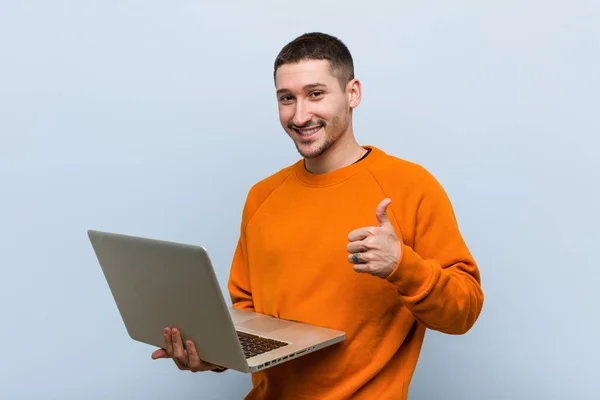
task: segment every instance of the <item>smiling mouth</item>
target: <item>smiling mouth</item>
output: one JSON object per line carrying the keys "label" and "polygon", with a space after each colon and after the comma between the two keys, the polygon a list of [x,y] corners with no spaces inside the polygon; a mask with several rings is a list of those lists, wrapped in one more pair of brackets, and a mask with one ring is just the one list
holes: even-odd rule
{"label": "smiling mouth", "polygon": [[313,127],[305,128],[293,128],[293,130],[297,133],[302,136],[309,136],[314,134],[318,132],[322,127],[322,125],[318,125]]}

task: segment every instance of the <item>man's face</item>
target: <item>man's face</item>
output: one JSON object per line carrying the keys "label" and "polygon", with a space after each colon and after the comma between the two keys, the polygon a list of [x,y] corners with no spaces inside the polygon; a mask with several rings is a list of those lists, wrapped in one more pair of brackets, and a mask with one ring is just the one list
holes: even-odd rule
{"label": "man's face", "polygon": [[[356,97],[352,90],[343,90],[337,77],[333,75],[329,62],[325,60],[306,60],[292,64],[285,64],[279,67],[276,73],[276,84],[279,114],[281,124],[295,144],[298,151],[304,158],[313,158],[319,156],[349,130],[351,118],[351,108],[356,106]],[[352,88],[352,83],[347,86]]]}

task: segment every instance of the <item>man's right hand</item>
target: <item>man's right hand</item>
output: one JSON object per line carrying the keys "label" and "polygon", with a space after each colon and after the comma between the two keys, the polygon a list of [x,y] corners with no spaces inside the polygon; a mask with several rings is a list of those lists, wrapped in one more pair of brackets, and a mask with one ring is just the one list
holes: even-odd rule
{"label": "man's right hand", "polygon": [[188,340],[184,346],[179,330],[175,328],[172,329],[167,327],[164,331],[165,348],[157,350],[152,353],[152,359],[171,358],[179,369],[194,372],[212,371],[221,372],[225,369],[216,365],[202,361],[198,355],[195,344],[192,340]]}

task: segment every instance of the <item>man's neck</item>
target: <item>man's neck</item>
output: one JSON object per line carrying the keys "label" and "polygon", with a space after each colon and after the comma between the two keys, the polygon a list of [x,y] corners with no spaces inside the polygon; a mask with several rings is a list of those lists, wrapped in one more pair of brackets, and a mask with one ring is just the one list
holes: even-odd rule
{"label": "man's neck", "polygon": [[307,171],[313,174],[321,174],[329,172],[345,167],[354,163],[364,155],[365,149],[359,145],[352,135],[348,140],[343,141],[338,139],[328,150],[318,157],[311,159],[305,159],[305,167]]}

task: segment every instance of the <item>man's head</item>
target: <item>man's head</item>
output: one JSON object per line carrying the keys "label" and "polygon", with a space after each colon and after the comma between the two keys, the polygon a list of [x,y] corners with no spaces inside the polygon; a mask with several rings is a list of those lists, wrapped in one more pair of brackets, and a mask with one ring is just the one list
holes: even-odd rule
{"label": "man's head", "polygon": [[359,105],[361,93],[360,83],[354,77],[353,59],[347,47],[337,38],[321,33],[309,33],[296,38],[282,49],[274,62],[274,76],[281,124],[295,143],[300,154],[307,158],[313,158],[322,154],[338,141],[352,135],[351,121],[352,109]]}

